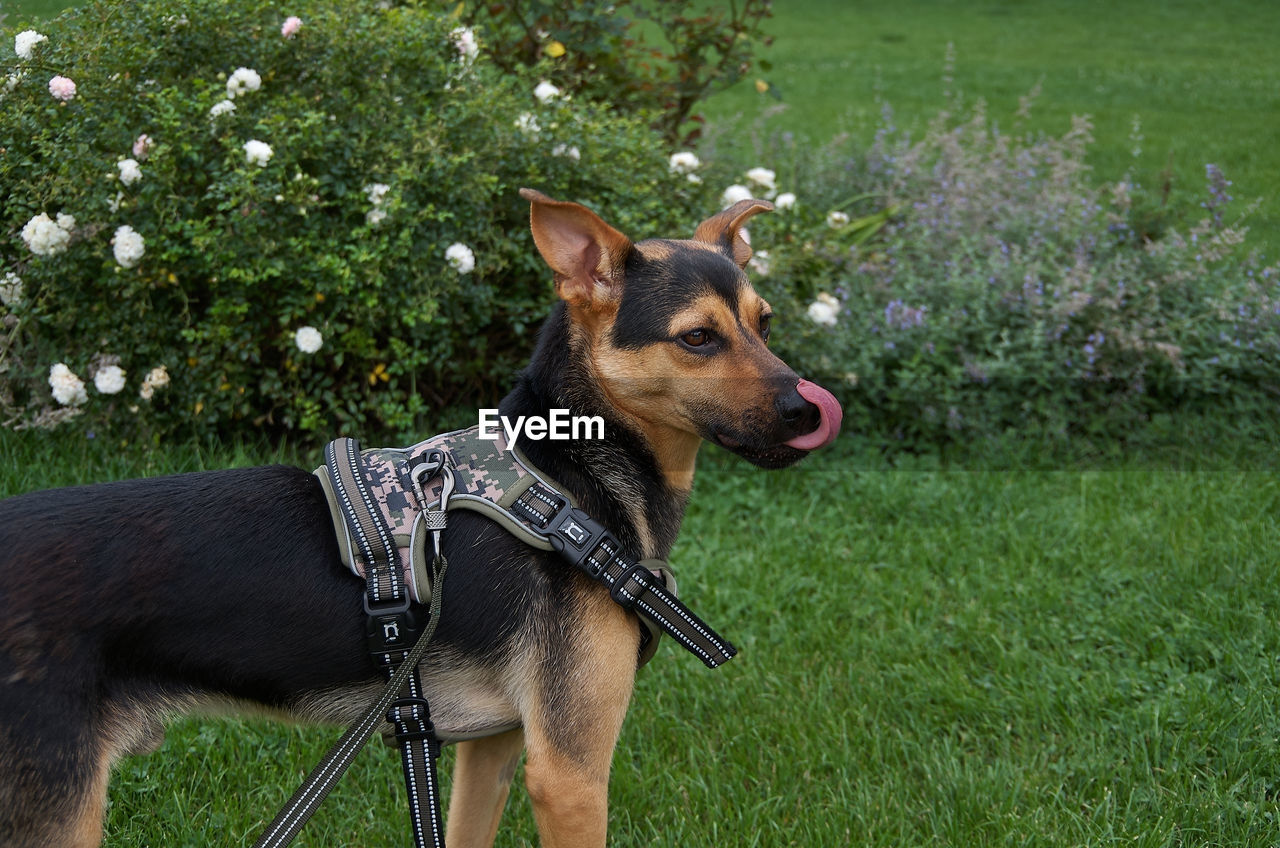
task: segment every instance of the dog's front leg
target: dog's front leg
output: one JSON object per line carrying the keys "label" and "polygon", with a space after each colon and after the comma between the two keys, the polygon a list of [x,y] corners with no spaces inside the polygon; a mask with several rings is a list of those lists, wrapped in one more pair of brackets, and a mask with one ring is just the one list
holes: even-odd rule
{"label": "dog's front leg", "polygon": [[538,826],[542,848],[601,848],[606,842],[608,811],[607,795],[611,761],[633,689],[639,636],[636,620],[604,596],[602,601],[596,597],[570,650],[572,660],[565,676],[541,681],[537,710],[525,720],[526,753],[525,779]]}
{"label": "dog's front leg", "polygon": [[501,816],[524,743],[523,731],[516,730],[494,736],[458,743],[450,795],[446,842],[449,848],[488,848],[493,845]]}

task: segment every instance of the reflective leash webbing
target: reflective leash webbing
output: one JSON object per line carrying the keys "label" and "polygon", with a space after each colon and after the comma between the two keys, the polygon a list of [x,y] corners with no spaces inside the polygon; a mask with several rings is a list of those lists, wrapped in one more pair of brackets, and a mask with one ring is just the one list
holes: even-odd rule
{"label": "reflective leash webbing", "polygon": [[[433,602],[433,616],[426,627],[378,698],[345,733],[307,777],[288,802],[255,843],[255,848],[282,848],[290,843],[344,774],[356,756],[386,717],[389,710],[411,678],[424,655],[435,629],[438,611],[437,602]],[[442,577],[447,563],[441,560],[438,573]],[[443,846],[442,835],[436,844]]]}
{"label": "reflective leash webbing", "polygon": [[[357,753],[384,719],[393,725],[400,748],[416,848],[445,848],[436,769],[440,746],[416,670],[439,620],[443,577],[447,566],[440,543],[448,511],[458,505],[480,511],[535,548],[551,549],[608,589],[613,601],[656,625],[712,669],[735,657],[737,650],[683,604],[651,568],[655,561],[636,561],[604,526],[539,480],[528,485],[507,507],[470,494],[450,501],[455,486],[454,471],[446,454],[438,448],[416,453],[407,478],[425,512],[420,518],[434,537],[429,620],[414,642],[414,613],[394,537],[366,482],[358,444],[350,439],[337,439],[325,448],[324,478],[332,488],[345,533],[364,568],[368,642],[374,661],[392,678],[375,703],[337,742],[255,844],[255,848],[282,848],[290,843],[348,768]],[[443,477],[437,510],[427,509],[422,483],[438,473]]]}
{"label": "reflective leash webbing", "polygon": [[[377,700],[341,738],[303,783],[257,841],[254,848],[282,848],[290,843],[336,784],[382,720],[392,723],[399,746],[410,810],[410,822],[416,848],[445,848],[436,765],[440,749],[417,669],[439,620],[443,579],[447,566],[440,544],[443,517],[438,521],[429,620],[414,642],[415,623],[393,536],[370,493],[361,469],[359,445],[352,439],[337,439],[325,447],[326,466],[347,529],[365,564],[366,590],[364,599],[369,647],[373,659],[391,678]],[[452,476],[443,460],[431,470],[442,472],[451,488]],[[441,515],[447,505],[447,494],[441,505]]]}

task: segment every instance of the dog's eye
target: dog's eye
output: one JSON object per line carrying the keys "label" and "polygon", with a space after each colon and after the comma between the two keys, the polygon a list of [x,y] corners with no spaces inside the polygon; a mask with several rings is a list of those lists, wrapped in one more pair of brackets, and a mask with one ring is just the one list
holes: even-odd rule
{"label": "dog's eye", "polygon": [[689,347],[701,347],[708,343],[711,339],[711,334],[707,331],[703,329],[696,329],[681,336],[680,338],[683,343]]}
{"label": "dog's eye", "polygon": [[771,330],[771,315],[765,315],[761,317],[759,327],[762,338],[766,343],[769,341]]}

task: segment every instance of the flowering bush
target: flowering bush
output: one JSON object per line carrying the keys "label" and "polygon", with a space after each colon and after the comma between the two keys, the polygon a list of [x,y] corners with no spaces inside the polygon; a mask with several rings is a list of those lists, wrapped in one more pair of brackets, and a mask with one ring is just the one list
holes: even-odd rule
{"label": "flowering bush", "polygon": [[423,7],[316,0],[289,2],[143,0],[91,3],[44,26],[5,37],[0,54],[0,223],[0,421],[12,426],[51,424],[79,414],[87,426],[135,424],[156,434],[178,429],[213,432],[244,428],[413,433],[423,412],[456,403],[491,404],[527,355],[533,331],[551,299],[550,276],[536,256],[518,187],[527,185],[604,208],[621,228],[641,234],[689,230],[702,208],[643,121],[549,91],[537,69],[509,75],[494,68],[481,38]]}
{"label": "flowering bush", "polygon": [[786,359],[842,395],[851,428],[906,446],[938,445],[1012,431],[1114,435],[1157,414],[1193,406],[1274,416],[1280,385],[1280,269],[1243,250],[1244,228],[1221,215],[1229,184],[1216,167],[1206,169],[1209,218],[1153,239],[1140,228],[1139,190],[1127,183],[1095,185],[1084,163],[1091,127],[1081,118],[1060,138],[1021,139],[997,132],[980,108],[966,121],[942,116],[915,142],[886,122],[869,150],[851,151],[845,139],[824,150],[796,150],[785,137],[754,151],[707,149],[706,181],[749,182],[744,165],[761,161],[782,166],[766,180],[790,194],[775,214],[752,220],[753,245],[768,251],[767,275],[757,282],[781,316],[807,316],[780,326],[774,338]]}
{"label": "flowering bush", "polygon": [[668,141],[699,134],[686,125],[699,101],[739,80],[755,63],[767,71],[769,62],[754,59],[755,50],[772,42],[762,28],[772,13],[770,0],[745,0],[730,4],[692,4],[684,0],[537,0],[526,3],[485,0],[471,4],[441,4],[457,8],[487,41],[497,63],[513,74],[529,67],[542,68],[565,90],[607,103],[624,112],[647,114]]}

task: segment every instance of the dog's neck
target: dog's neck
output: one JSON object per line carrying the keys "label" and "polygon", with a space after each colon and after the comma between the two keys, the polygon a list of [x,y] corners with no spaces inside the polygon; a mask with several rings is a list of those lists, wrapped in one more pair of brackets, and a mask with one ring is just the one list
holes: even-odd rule
{"label": "dog's neck", "polygon": [[605,398],[581,352],[573,350],[564,305],[559,303],[543,327],[534,356],[512,390],[500,404],[501,415],[511,418],[522,415],[549,416],[552,408],[568,409],[574,416],[601,416],[605,425],[605,439],[524,440],[518,445],[523,454],[538,468],[568,490],[584,510],[608,527],[629,549],[642,558],[666,559],[679,530],[690,491],[673,487],[661,473],[657,459],[645,436]]}

